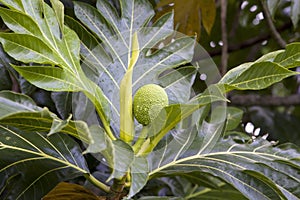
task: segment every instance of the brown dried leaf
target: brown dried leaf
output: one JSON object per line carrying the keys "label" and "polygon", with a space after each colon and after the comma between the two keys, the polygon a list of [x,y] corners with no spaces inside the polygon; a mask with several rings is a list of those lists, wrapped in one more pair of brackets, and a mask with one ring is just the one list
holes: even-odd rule
{"label": "brown dried leaf", "polygon": [[102,198],[98,197],[94,194],[82,186],[76,184],[72,184],[64,182],[61,182],[44,197],[43,196],[42,200],[69,200],[67,199],[74,200],[102,200],[106,198]]}
{"label": "brown dried leaf", "polygon": [[216,11],[215,0],[188,0],[184,1],[180,0],[161,0],[157,5],[157,14],[156,18],[158,18],[164,14],[171,11],[173,8],[175,17],[174,16],[175,25],[175,29],[187,35],[194,36],[196,33],[199,40],[201,32],[201,23],[206,31],[209,35],[215,21]]}

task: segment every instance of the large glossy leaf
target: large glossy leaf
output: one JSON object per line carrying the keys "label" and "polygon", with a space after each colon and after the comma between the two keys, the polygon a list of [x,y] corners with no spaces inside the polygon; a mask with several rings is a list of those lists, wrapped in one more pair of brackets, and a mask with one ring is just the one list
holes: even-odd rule
{"label": "large glossy leaf", "polygon": [[[221,200],[225,199],[242,200],[248,199],[243,196],[244,195],[228,184],[220,181],[217,178],[211,177],[204,173],[192,172],[194,173],[186,173],[179,176],[172,176],[164,177],[151,181],[151,183],[147,185],[149,193],[145,190],[140,193],[140,196],[144,196],[143,199],[152,199],[147,195],[168,196],[170,200],[175,198],[170,195],[175,196],[179,199],[190,200],[202,199],[209,200]],[[212,183],[215,179],[215,183],[210,187],[206,187],[207,184],[203,183],[208,180]]]}
{"label": "large glossy leaf", "polygon": [[19,199],[39,199],[52,189],[56,184],[63,180],[65,180],[90,173],[88,169],[83,156],[81,154],[80,148],[72,139],[65,135],[56,134],[47,138],[43,133],[35,132],[29,132],[25,133],[18,129],[7,127],[0,125],[0,130],[1,134],[0,141],[0,176],[2,177],[0,181],[1,190],[0,195],[1,199],[10,199],[14,200]]}
{"label": "large glossy leaf", "polygon": [[161,148],[154,152],[149,157],[149,163],[151,163],[151,169],[150,176],[167,175],[185,172],[191,172],[195,171],[209,173],[222,179],[235,187],[248,198],[253,199],[298,199],[300,194],[299,187],[300,182],[299,171],[300,167],[299,156],[300,151],[298,147],[288,144],[276,147],[273,147],[271,143],[263,139],[259,138],[250,144],[239,144],[230,139],[221,139],[207,152],[201,150],[207,144],[203,144],[204,139],[203,135],[199,135],[197,131],[188,131],[177,135],[175,139],[164,142]]}
{"label": "large glossy leaf", "polygon": [[171,70],[167,72],[166,72],[161,76],[159,78],[159,83],[164,87],[168,94],[169,104],[178,103],[183,103],[188,102],[190,98],[192,93],[191,89],[195,79],[197,70],[196,69],[196,68],[192,66],[187,66],[189,67],[181,67],[177,70]]}
{"label": "large glossy leaf", "polygon": [[9,55],[21,61],[26,63],[31,62],[41,63],[50,64],[48,63],[58,64],[58,59],[55,55],[52,49],[47,46],[43,41],[36,37],[31,35],[20,34],[6,33],[2,33],[0,34],[1,42],[3,45],[5,50],[7,51]]}
{"label": "large glossy leaf", "polygon": [[[18,72],[30,82],[36,86],[51,91],[81,91],[85,93],[95,105],[100,117],[107,132],[113,137],[108,124],[108,111],[106,98],[103,95],[101,89],[87,78],[80,66],[80,41],[75,32],[68,27],[64,25],[64,19],[63,6],[61,2],[57,0],[51,0],[52,8],[43,1],[38,0],[28,1],[18,1],[18,3],[14,3],[8,0],[0,1],[9,8],[1,8],[0,14],[4,22],[14,33],[0,33],[0,41],[8,54],[17,60],[27,63],[39,63],[32,66],[13,66]],[[41,63],[47,65],[42,67]]]}
{"label": "large glossy leaf", "polygon": [[[196,70],[194,69],[178,72],[174,70],[172,74],[177,74],[177,80],[167,81],[167,74],[158,81],[159,74],[168,69],[174,68],[187,62],[191,61],[193,54],[193,47],[195,42],[193,38],[185,37],[179,38],[157,50],[152,48],[172,33],[173,21],[173,13],[164,15],[156,22],[151,27],[147,28],[148,22],[154,12],[150,9],[149,4],[143,1],[120,1],[123,6],[121,8],[121,17],[110,4],[105,1],[97,1],[97,10],[87,4],[77,2],[75,5],[75,12],[77,17],[85,25],[102,41],[101,46],[97,47],[84,45],[86,51],[82,53],[84,57],[84,64],[89,70],[89,77],[98,78],[99,87],[101,87],[110,103],[112,110],[112,118],[114,130],[120,133],[120,114],[120,97],[119,93],[121,89],[120,85],[129,90],[133,89],[133,93],[140,87],[148,83],[162,83],[164,87],[168,87],[170,94],[174,94],[180,91],[185,93],[184,99],[189,99],[190,86],[192,83]],[[145,163],[139,163],[135,157],[132,165],[131,170],[138,170],[138,173],[132,172],[132,185],[129,196],[132,196],[142,188],[147,181],[148,175],[141,173],[140,165],[144,167]],[[134,70],[130,72],[135,50],[134,44],[138,44],[139,57],[135,62]],[[129,72],[132,73],[132,87],[130,82],[125,85],[121,85],[121,81]],[[183,96],[174,98],[174,102],[184,102]],[[99,147],[98,152],[101,152],[107,158],[106,151]],[[103,45],[109,54],[103,54]],[[127,154],[123,152],[123,157],[127,159]],[[179,85],[185,85],[186,87],[180,89]],[[131,116],[126,116],[125,120],[131,119]],[[114,152],[109,144],[110,152]],[[171,129],[166,129],[164,134]],[[136,17],[136,13],[142,13]],[[176,126],[175,122],[172,126]],[[110,55],[109,60],[107,55]],[[92,150],[97,150],[97,147]]]}
{"label": "large glossy leaf", "polygon": [[[97,1],[97,10],[90,5],[79,2],[75,2],[75,13],[78,19],[95,34],[102,42],[100,47],[91,48],[85,45],[84,64],[90,73],[94,73],[93,77],[97,77],[98,84],[102,89],[111,107],[112,113],[111,118],[114,123],[111,125],[116,132],[120,132],[120,89],[121,81],[130,68],[130,61],[133,57],[134,34],[136,33],[139,55],[132,72],[132,94],[140,87],[148,83],[159,83],[158,78],[159,74],[169,68],[173,68],[188,62],[192,59],[193,54],[194,38],[184,37],[180,38],[165,46],[157,50],[153,47],[161,42],[172,33],[173,21],[173,13],[167,14],[158,19],[150,28],[148,23],[153,15],[153,11],[148,1],[138,1],[121,1],[121,16],[111,4],[106,1]],[[126,84],[126,90],[130,91],[131,85]],[[104,46],[108,53],[103,54],[103,48]],[[129,120],[132,116],[126,116]],[[188,77],[182,74],[182,77]],[[168,85],[163,86],[168,87]]]}
{"label": "large glossy leaf", "polygon": [[28,34],[41,36],[43,34],[42,33],[37,23],[29,16],[19,11],[15,10],[11,10],[3,8],[1,8],[0,11],[1,17],[5,20],[7,25],[10,29],[16,31],[14,32],[24,33]]}
{"label": "large glossy leaf", "polygon": [[13,66],[18,72],[32,83],[34,84],[38,83],[38,85],[37,86],[42,88],[46,90],[55,91],[79,91],[83,90],[83,86],[80,84],[78,84],[78,80],[76,77],[72,76],[64,71],[63,69],[57,67],[47,66]]}
{"label": "large glossy leaf", "polygon": [[26,131],[38,131],[47,132],[51,134],[59,132],[65,133],[73,136],[87,143],[91,143],[92,140],[89,129],[86,123],[82,121],[73,121],[69,119],[62,120],[52,113],[46,108],[42,109],[41,107],[38,107],[32,99],[24,95],[15,93],[8,91],[0,91],[0,124],[13,126]]}
{"label": "large glossy leaf", "polygon": [[[189,191],[194,185],[186,179],[183,178],[178,176],[173,176],[175,177],[164,177],[160,178],[161,181],[165,183],[168,187],[170,191],[173,196],[180,197],[182,198],[186,196],[186,195]],[[167,191],[165,195],[164,193],[164,196],[169,196]]]}
{"label": "large glossy leaf", "polygon": [[[98,40],[96,36],[78,21],[68,16],[66,16],[65,21],[69,27],[71,27],[77,34],[81,41],[80,55],[82,56],[82,60],[84,61],[81,65],[83,70],[88,78],[93,80],[96,81],[98,80],[98,69],[97,65],[100,63],[105,67],[111,63],[111,59],[107,54],[107,53],[103,48],[101,44]],[[95,54],[100,57],[94,57]]]}

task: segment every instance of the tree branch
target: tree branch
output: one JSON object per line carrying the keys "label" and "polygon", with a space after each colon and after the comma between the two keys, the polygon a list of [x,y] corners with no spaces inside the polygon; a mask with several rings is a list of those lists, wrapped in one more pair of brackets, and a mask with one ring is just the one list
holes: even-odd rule
{"label": "tree branch", "polygon": [[[229,53],[243,49],[250,47],[254,45],[262,42],[271,38],[271,33],[263,33],[265,34],[261,34],[255,37],[250,38],[237,44],[229,44],[228,49],[228,53]],[[222,51],[221,49],[217,49],[216,47],[216,49],[209,51],[208,54],[201,54],[194,57],[193,62],[197,62],[198,61],[210,57],[208,56],[212,57],[221,55]],[[288,21],[277,29],[280,32],[284,31],[292,27],[292,22],[290,21]]]}
{"label": "tree branch", "polygon": [[[229,53],[246,48],[250,47],[258,43],[260,43],[270,38],[271,37],[271,33],[264,33],[266,34],[261,34],[255,37],[247,39],[247,40],[240,42],[242,43],[236,44],[230,44],[228,47],[228,51]],[[283,31],[291,27],[292,25],[293,24],[289,21],[278,28],[278,31]],[[221,49],[216,49],[208,52],[211,57],[221,55]]]}
{"label": "tree branch", "polygon": [[221,73],[222,75],[226,74],[227,70],[228,58],[228,45],[227,30],[227,26],[226,22],[227,16],[227,0],[221,0],[221,21],[222,37],[223,46],[222,44],[221,64]]}
{"label": "tree branch", "polygon": [[286,43],[276,29],[276,28],[272,20],[272,17],[267,6],[267,4],[266,0],[261,0],[262,7],[263,9],[263,13],[267,23],[271,32],[271,34],[272,36],[281,48],[285,48],[286,44]]}
{"label": "tree branch", "polygon": [[231,38],[234,37],[235,33],[236,35],[236,31],[237,31],[240,24],[239,22],[241,15],[241,7],[243,3],[243,1],[240,1],[239,6],[236,7],[234,19],[233,19],[234,21],[230,24],[232,24],[231,29],[229,33],[229,37],[227,38]]}
{"label": "tree branch", "polygon": [[300,95],[298,94],[291,95],[286,97],[282,97],[266,95],[246,94],[248,95],[234,95],[230,97],[229,96],[230,103],[231,105],[240,106],[266,106],[270,107],[279,106],[287,106],[300,105]]}

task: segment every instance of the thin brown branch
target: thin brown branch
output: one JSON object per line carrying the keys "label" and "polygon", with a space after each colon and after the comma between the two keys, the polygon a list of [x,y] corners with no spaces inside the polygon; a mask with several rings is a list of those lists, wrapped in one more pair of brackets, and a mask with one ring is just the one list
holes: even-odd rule
{"label": "thin brown branch", "polygon": [[227,17],[227,0],[221,0],[221,21],[222,37],[222,41],[223,45],[222,46],[221,63],[221,73],[222,75],[226,74],[227,70],[228,58],[228,46],[227,29],[227,23],[226,25]]}
{"label": "thin brown branch", "polygon": [[266,95],[246,94],[248,95],[234,95],[230,97],[229,98],[231,106],[232,105],[239,106],[266,106],[270,107],[279,106],[287,106],[300,105],[300,95],[296,94],[285,97],[272,96],[268,95],[267,95]]}
{"label": "thin brown branch", "polygon": [[235,13],[234,16],[232,24],[231,22],[231,28],[229,32],[228,30],[229,36],[228,38],[231,38],[235,36],[238,28],[239,28],[240,23],[239,23],[241,15],[243,1],[240,1],[239,4],[239,6],[237,6],[234,12]]}
{"label": "thin brown branch", "polygon": [[241,15],[241,8],[243,1],[240,1],[239,6],[236,7],[234,19],[232,20],[235,20],[231,23],[232,25],[231,29],[229,33],[229,37],[227,38],[231,38],[235,36],[233,35],[235,35],[240,23],[239,22]]}
{"label": "thin brown branch", "polygon": [[12,86],[11,90],[18,93],[21,92],[20,86],[18,82],[15,77],[15,76],[12,75],[12,73],[10,73],[10,77],[12,82]]}
{"label": "thin brown branch", "polygon": [[261,2],[263,10],[264,18],[265,18],[270,30],[272,36],[281,48],[285,48],[286,44],[286,43],[281,36],[278,31],[277,31],[272,19],[272,17],[269,11],[266,0],[261,0]]}
{"label": "thin brown branch", "polygon": [[[250,38],[237,44],[230,44],[228,47],[228,52],[230,53],[239,50],[244,49],[250,47],[254,45],[262,42],[269,39],[271,37],[271,33],[264,33],[266,34],[261,34],[255,37]],[[292,23],[289,21],[278,28],[278,31],[282,32],[288,29],[292,26]],[[221,55],[221,49],[217,49],[208,52],[211,57]]]}

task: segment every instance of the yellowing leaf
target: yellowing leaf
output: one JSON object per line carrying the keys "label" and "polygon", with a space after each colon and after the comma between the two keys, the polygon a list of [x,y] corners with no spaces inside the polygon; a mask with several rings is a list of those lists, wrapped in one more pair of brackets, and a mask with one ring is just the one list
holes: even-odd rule
{"label": "yellowing leaf", "polygon": [[201,11],[202,23],[204,28],[209,35],[213,26],[215,19],[216,14],[215,1],[213,0],[202,0],[198,1],[195,1],[199,4]]}
{"label": "yellowing leaf", "polygon": [[157,17],[158,17],[173,9],[175,14],[174,20],[175,22],[175,27],[178,31],[188,35],[193,35],[197,34],[199,40],[201,32],[201,23],[208,34],[209,34],[213,26],[215,19],[216,14],[215,1],[213,0],[189,0],[185,1],[179,0],[161,0],[157,5],[158,12]]}

